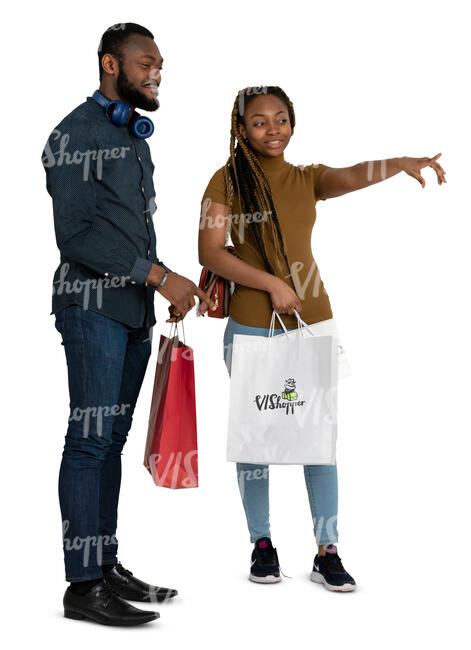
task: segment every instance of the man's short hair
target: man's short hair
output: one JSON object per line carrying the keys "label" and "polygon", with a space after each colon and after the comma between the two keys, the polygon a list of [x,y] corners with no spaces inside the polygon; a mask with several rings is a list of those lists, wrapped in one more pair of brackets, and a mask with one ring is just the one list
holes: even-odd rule
{"label": "man's short hair", "polygon": [[102,36],[100,42],[98,49],[99,73],[100,82],[103,75],[103,69],[101,64],[101,60],[104,54],[111,54],[119,60],[122,58],[123,48],[128,38],[134,34],[140,34],[154,39],[153,35],[149,30],[142,26],[135,23],[127,22],[129,23],[119,23],[112,26],[107,29]]}

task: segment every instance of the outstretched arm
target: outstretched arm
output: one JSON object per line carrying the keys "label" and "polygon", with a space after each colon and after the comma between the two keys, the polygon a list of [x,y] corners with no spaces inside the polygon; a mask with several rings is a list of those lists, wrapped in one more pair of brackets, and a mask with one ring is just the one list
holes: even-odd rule
{"label": "outstretched arm", "polygon": [[426,183],[420,173],[421,169],[427,166],[435,169],[439,185],[446,181],[444,170],[436,160],[442,154],[440,153],[432,158],[422,158],[404,157],[362,162],[350,167],[340,168],[329,167],[320,174],[319,179],[320,199],[334,198],[353,191],[367,187],[391,177],[402,171],[419,181],[424,188]]}

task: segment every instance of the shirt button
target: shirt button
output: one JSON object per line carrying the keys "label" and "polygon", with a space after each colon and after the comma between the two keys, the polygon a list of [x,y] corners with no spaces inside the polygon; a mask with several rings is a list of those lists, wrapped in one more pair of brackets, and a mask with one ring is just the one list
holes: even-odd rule
{"label": "shirt button", "polygon": [[149,219],[147,217],[146,219],[146,223],[149,223]]}
{"label": "shirt button", "polygon": [[136,284],[136,282],[132,280],[131,279],[131,284]]}
{"label": "shirt button", "polygon": [[138,160],[141,161],[141,158],[138,154]]}
{"label": "shirt button", "polygon": [[147,250],[147,255],[151,254],[150,253],[150,249]]}
{"label": "shirt button", "polygon": [[148,286],[148,282],[145,282],[145,286],[147,287]]}
{"label": "shirt button", "polygon": [[141,186],[141,190],[144,194],[144,188],[145,187]]}
{"label": "shirt button", "polygon": [[107,272],[104,273],[105,276],[109,276],[109,273]]}

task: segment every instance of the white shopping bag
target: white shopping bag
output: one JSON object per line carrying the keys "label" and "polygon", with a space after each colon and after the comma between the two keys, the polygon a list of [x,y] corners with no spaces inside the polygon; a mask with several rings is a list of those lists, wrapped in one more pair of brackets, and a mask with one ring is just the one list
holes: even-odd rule
{"label": "white shopping bag", "polygon": [[[348,377],[352,375],[350,365],[344,348],[341,341],[336,321],[334,318],[323,320],[315,323],[306,325],[311,333],[315,335],[332,335],[337,336],[338,342],[338,379],[340,380]],[[294,336],[298,333],[296,330],[292,330],[287,333],[288,336]],[[305,321],[298,320],[298,326]],[[275,336],[286,336],[282,333]]]}
{"label": "white shopping bag", "polygon": [[[227,457],[231,461],[267,464],[335,464],[337,425],[338,340],[336,335],[314,335],[295,311],[300,327],[289,334],[277,312],[273,312],[269,337],[234,334],[232,348],[231,379]],[[272,337],[275,315],[280,321],[285,333]]]}

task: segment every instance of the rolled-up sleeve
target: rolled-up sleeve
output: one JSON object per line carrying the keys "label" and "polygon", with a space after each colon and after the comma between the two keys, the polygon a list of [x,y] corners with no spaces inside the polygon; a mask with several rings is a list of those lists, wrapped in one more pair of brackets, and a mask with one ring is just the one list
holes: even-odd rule
{"label": "rolled-up sleeve", "polygon": [[149,274],[152,267],[152,261],[141,257],[137,257],[133,266],[130,273],[130,280],[138,284],[144,284]]}

